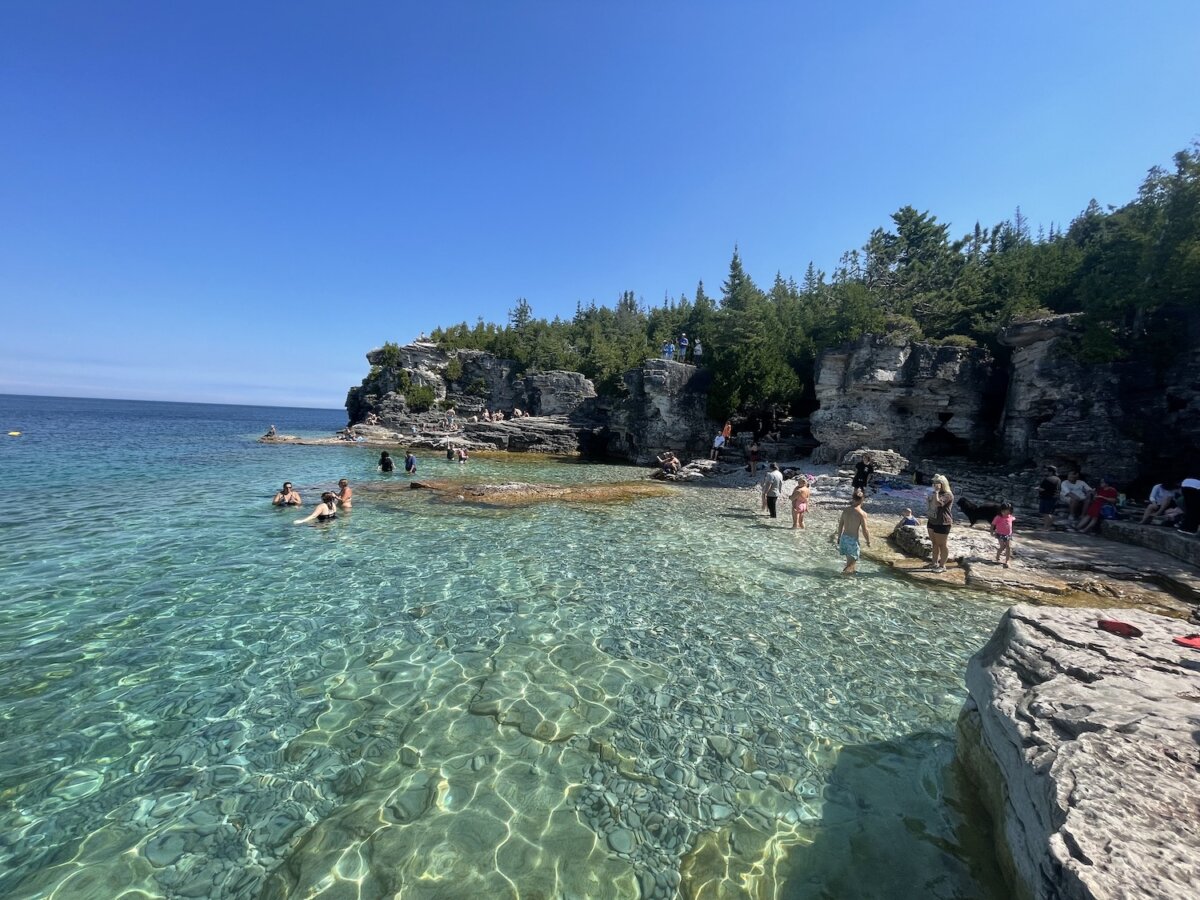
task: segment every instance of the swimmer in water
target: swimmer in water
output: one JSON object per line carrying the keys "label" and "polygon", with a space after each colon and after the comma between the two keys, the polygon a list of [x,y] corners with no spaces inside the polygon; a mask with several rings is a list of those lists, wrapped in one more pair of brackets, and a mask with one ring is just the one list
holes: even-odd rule
{"label": "swimmer in water", "polygon": [[337,518],[337,496],[331,492],[324,492],[321,497],[321,501],[313,511],[307,517],[293,521],[295,525],[305,524],[311,521],[326,522]]}
{"label": "swimmer in water", "polygon": [[273,505],[280,506],[298,506],[302,505],[302,500],[300,494],[295,490],[290,482],[285,482],[280,490],[275,495],[272,501]]}
{"label": "swimmer in water", "polygon": [[347,479],[344,478],[339,480],[338,484],[339,490],[336,496],[338,504],[344,509],[349,510],[352,506],[352,490]]}

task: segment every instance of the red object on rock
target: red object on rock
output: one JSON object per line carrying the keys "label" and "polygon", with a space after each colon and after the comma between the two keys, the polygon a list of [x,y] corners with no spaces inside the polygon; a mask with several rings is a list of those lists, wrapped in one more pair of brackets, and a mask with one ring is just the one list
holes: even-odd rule
{"label": "red object on rock", "polygon": [[1144,633],[1138,628],[1130,624],[1116,620],[1098,620],[1098,628],[1117,635],[1128,638],[1140,637]]}
{"label": "red object on rock", "polygon": [[1200,634],[1192,634],[1184,637],[1177,637],[1173,639],[1173,643],[1193,649],[1200,650]]}

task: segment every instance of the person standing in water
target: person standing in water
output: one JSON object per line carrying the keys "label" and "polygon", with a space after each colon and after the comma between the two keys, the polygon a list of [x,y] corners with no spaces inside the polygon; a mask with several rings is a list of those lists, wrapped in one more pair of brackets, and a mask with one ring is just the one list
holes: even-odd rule
{"label": "person standing in water", "polygon": [[324,492],[321,496],[321,501],[307,517],[293,521],[295,525],[304,524],[314,520],[321,522],[330,521],[337,518],[337,496],[331,492]]}
{"label": "person standing in water", "polygon": [[285,482],[280,490],[274,496],[272,503],[277,506],[298,506],[302,505],[302,500],[300,494],[294,490],[291,482]]}
{"label": "person standing in water", "polygon": [[851,505],[842,512],[836,534],[839,553],[846,557],[846,564],[842,571],[842,575],[852,575],[856,573],[857,562],[860,557],[860,539],[865,540],[867,547],[871,546],[867,514],[861,509],[866,495],[860,490],[856,490],[852,496]]}
{"label": "person standing in water", "polygon": [[344,478],[339,480],[338,484],[339,490],[336,495],[338,504],[344,509],[349,510],[352,506],[352,490],[347,479]]}
{"label": "person standing in water", "polygon": [[804,518],[808,508],[808,502],[810,494],[810,486],[802,474],[798,483],[791,496],[793,529],[805,529]]}
{"label": "person standing in water", "polygon": [[772,462],[769,466],[768,472],[762,483],[763,508],[768,509],[771,519],[777,518],[777,500],[782,492],[783,484],[783,478],[776,463]]}
{"label": "person standing in water", "polygon": [[413,475],[417,475],[417,459],[410,449],[405,456],[404,465],[406,474]]}
{"label": "person standing in water", "polygon": [[394,462],[387,451],[382,451],[379,460],[379,468],[382,473],[390,473],[394,471]]}

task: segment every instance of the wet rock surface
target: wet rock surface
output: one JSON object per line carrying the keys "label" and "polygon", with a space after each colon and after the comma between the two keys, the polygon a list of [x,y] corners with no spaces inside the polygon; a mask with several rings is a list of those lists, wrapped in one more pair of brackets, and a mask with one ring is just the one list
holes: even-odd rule
{"label": "wet rock surface", "polygon": [[[1200,728],[1200,653],[1173,644],[1171,639],[1188,631],[1177,621],[1134,610],[1048,609],[1023,605],[1011,608],[986,646],[971,659],[966,677],[970,696],[960,720],[959,758],[977,781],[998,828],[1002,854],[1019,889],[1036,898],[1175,898],[1191,895],[1200,879],[1200,756],[1196,736]],[[1118,619],[1142,629],[1142,637],[1122,638],[1096,628],[1099,618]]]}

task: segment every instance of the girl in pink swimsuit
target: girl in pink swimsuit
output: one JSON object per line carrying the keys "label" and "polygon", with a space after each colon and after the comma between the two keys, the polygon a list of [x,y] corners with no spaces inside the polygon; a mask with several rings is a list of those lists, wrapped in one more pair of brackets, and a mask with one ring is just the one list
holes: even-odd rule
{"label": "girl in pink swimsuit", "polygon": [[794,490],[792,494],[792,509],[793,529],[805,529],[804,516],[807,511],[810,489],[806,481],[802,480]]}

